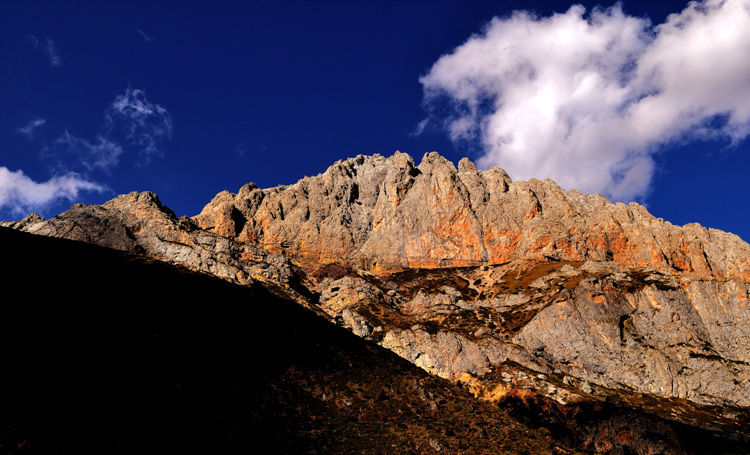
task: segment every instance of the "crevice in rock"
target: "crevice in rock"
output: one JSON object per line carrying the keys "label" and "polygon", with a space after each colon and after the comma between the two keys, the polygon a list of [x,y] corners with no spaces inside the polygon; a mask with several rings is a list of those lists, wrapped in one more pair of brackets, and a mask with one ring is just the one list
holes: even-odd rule
{"label": "crevice in rock", "polygon": [[235,207],[232,207],[230,217],[234,224],[234,233],[235,237],[241,233],[244,228],[247,221],[243,214]]}
{"label": "crevice in rock", "polygon": [[622,344],[626,344],[625,333],[625,325],[627,321],[631,318],[631,314],[627,314],[620,316],[618,324],[619,333],[619,337]]}

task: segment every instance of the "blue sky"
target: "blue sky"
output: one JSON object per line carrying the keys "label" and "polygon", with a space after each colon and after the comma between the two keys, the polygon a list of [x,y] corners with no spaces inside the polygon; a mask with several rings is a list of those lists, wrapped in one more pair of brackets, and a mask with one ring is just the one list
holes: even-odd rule
{"label": "blue sky", "polygon": [[317,175],[337,160],[363,154],[407,152],[418,162],[424,153],[435,150],[455,162],[466,155],[485,168],[493,164],[507,169],[513,179],[552,178],[564,187],[604,193],[613,200],[643,202],[654,215],[678,224],[696,222],[750,238],[750,209],[745,182],[750,159],[750,4],[747,0],[707,1],[688,6],[686,2],[575,3],[558,1],[216,1],[0,0],[0,219],[19,219],[32,210],[50,218],[75,203],[99,204],[123,192],[152,190],[179,215],[195,215],[220,190],[236,191],[250,180],[263,188],[293,183],[306,175]]}

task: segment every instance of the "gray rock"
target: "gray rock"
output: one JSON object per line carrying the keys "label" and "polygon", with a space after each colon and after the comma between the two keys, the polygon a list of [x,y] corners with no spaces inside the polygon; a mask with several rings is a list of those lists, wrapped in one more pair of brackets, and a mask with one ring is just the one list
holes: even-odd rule
{"label": "gray rock", "polygon": [[476,375],[481,375],[489,371],[490,361],[479,345],[458,334],[452,332],[442,331],[435,334],[431,334],[420,328],[408,330],[393,330],[387,333],[380,345],[393,351],[418,366],[435,375],[452,380],[456,380],[464,373],[470,373]]}

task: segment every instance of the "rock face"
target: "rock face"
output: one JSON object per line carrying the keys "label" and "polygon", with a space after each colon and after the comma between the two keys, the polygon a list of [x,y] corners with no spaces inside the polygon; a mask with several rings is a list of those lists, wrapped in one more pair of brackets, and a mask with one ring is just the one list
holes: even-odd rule
{"label": "rock face", "polygon": [[[514,282],[506,276],[489,278],[475,288],[478,294],[494,296],[484,299],[459,297],[444,289],[406,301],[400,309],[417,321],[430,320],[429,309],[440,304],[443,314],[461,314],[468,305],[494,313],[532,311],[534,316],[514,327],[498,327],[515,351],[520,346],[528,358],[518,354],[515,360],[532,368],[561,369],[579,378],[610,387],[626,386],[642,392],[667,397],[685,398],[707,404],[750,406],[750,344],[748,286],[750,279],[750,246],[734,235],[692,224],[680,227],[653,217],[640,204],[612,204],[601,196],[565,191],[551,181],[514,182],[498,167],[481,172],[467,159],[460,160],[458,168],[436,153],[426,154],[418,166],[405,154],[397,153],[388,158],[362,156],[338,162],[321,175],[306,178],[293,185],[264,190],[248,184],[236,195],[221,193],[194,220],[202,228],[239,241],[253,241],[268,250],[281,253],[308,270],[316,270],[329,263],[382,276],[409,269],[431,269],[484,266],[503,271],[501,264],[531,261],[541,283],[530,283],[511,292],[493,292],[494,287]],[[466,372],[482,375],[492,357],[445,326],[436,334],[411,329],[388,333],[382,343],[440,376],[455,378]],[[538,271],[538,264],[571,264],[546,275]],[[456,274],[473,283],[477,274],[459,269]]]}
{"label": "rock face", "polygon": [[466,158],[457,166],[435,153],[426,154],[418,166],[408,155],[397,153],[390,157],[362,156],[335,163],[326,172],[291,185],[261,190],[251,182],[235,193],[221,192],[194,218],[178,218],[151,193],[130,193],[100,206],[78,206],[48,221],[33,217],[7,225],[33,233],[85,241],[173,262],[244,285],[258,280],[368,340],[374,341],[430,372],[453,381],[480,384],[477,396],[497,396],[498,387],[546,396],[558,404],[610,400],[688,424],[738,433],[750,419],[750,246],[736,236],[694,224],[676,226],[654,217],[638,204],[612,204],[601,196],[563,190],[550,180],[514,181],[498,167],[481,172]]}
{"label": "rock face", "polygon": [[408,155],[398,152],[389,158],[360,156],[336,163],[323,174],[306,178],[293,185],[262,190],[251,184],[244,186],[237,194],[221,193],[194,219],[201,228],[241,241],[252,241],[271,251],[280,252],[299,263],[316,269],[320,264],[343,263],[355,268],[381,273],[413,268],[455,267],[499,264],[517,259],[584,261],[616,261],[627,267],[665,267],[692,278],[750,280],[750,246],[733,235],[694,224],[679,227],[654,217],[638,204],[612,204],[600,195],[584,195],[575,190],[565,191],[551,181],[512,182],[506,172],[494,167],[481,173],[468,159],[461,160],[458,167],[436,153],[426,154],[418,167]]}

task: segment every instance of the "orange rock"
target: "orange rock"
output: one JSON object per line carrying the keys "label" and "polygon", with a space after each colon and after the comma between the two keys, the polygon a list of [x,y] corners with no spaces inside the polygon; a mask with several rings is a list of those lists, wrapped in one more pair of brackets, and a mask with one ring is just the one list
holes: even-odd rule
{"label": "orange rock", "polygon": [[750,279],[750,246],[736,236],[696,225],[676,226],[655,218],[638,204],[612,204],[600,195],[584,195],[575,190],[565,191],[550,180],[511,181],[505,172],[497,168],[481,172],[467,159],[460,160],[458,171],[453,164],[436,153],[426,153],[418,167],[408,155],[396,152],[392,157],[361,156],[336,163],[323,174],[306,178],[293,185],[261,190],[252,185],[245,187],[236,195],[221,193],[194,219],[201,228],[242,241],[255,241],[270,251],[282,253],[299,264],[334,263],[364,267],[379,274],[409,267],[431,268],[503,263],[514,259],[613,260],[629,267],[667,267],[700,279]]}

